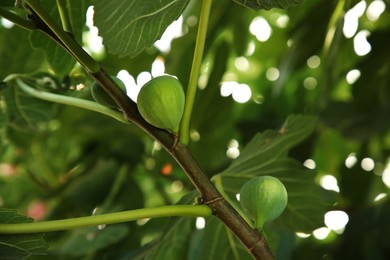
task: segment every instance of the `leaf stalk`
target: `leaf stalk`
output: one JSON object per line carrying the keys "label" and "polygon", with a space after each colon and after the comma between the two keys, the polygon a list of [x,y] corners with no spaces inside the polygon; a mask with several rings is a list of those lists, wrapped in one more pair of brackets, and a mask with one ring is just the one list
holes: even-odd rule
{"label": "leaf stalk", "polygon": [[72,26],[69,17],[68,8],[67,10],[65,0],[56,0],[58,9],[62,24],[63,30],[67,32],[72,35]]}
{"label": "leaf stalk", "polygon": [[195,98],[198,82],[203,55],[207,32],[208,23],[212,4],[212,0],[203,0],[202,5],[197,35],[195,48],[191,71],[188,86],[186,92],[186,98],[184,111],[182,120],[181,120],[179,132],[179,139],[181,143],[187,145],[189,142],[189,135],[190,121]]}
{"label": "leaf stalk", "polygon": [[34,23],[26,19],[25,19],[14,13],[4,9],[5,8],[0,8],[0,16],[6,19],[23,28],[27,30],[32,30],[36,29],[36,27]]}
{"label": "leaf stalk", "polygon": [[61,104],[67,105],[84,109],[100,113],[106,115],[115,119],[123,123],[129,123],[123,116],[123,114],[119,112],[99,104],[93,101],[86,100],[78,98],[71,97],[47,92],[35,89],[30,86],[21,79],[16,79],[17,85],[26,93],[34,97],[39,99]]}
{"label": "leaf stalk", "polygon": [[137,220],[137,219],[166,217],[177,216],[202,217],[209,217],[212,213],[209,207],[205,205],[173,205],[169,206],[165,206],[154,208],[148,208],[133,210],[97,215],[75,218],[27,223],[0,224],[0,234],[15,234],[34,233],[49,232],[73,229],[78,228],[108,224],[113,224]]}

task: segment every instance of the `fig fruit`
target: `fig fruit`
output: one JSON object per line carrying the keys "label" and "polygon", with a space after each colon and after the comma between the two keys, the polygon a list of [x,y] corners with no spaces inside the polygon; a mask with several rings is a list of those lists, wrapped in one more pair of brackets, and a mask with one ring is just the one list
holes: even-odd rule
{"label": "fig fruit", "polygon": [[240,191],[240,202],[241,206],[251,219],[253,219],[255,224],[255,228],[262,228],[265,222],[272,221],[281,215],[287,205],[287,192],[285,187],[279,179],[271,176],[259,176],[261,177],[256,177],[250,180],[243,185]]}
{"label": "fig fruit", "polygon": [[[92,85],[91,90],[92,97],[93,97],[95,101],[102,105],[112,108],[118,108],[118,106],[114,100],[112,99],[110,95],[106,93],[104,89],[96,82],[95,81]],[[124,83],[118,78],[114,76],[110,76],[116,83],[125,94],[126,92],[126,88]]]}
{"label": "fig fruit", "polygon": [[179,129],[179,125],[184,111],[185,97],[182,85],[175,77],[164,75],[152,79],[143,86],[140,91],[137,98],[137,106],[140,113],[145,120],[152,125],[159,128],[168,130],[177,135]]}

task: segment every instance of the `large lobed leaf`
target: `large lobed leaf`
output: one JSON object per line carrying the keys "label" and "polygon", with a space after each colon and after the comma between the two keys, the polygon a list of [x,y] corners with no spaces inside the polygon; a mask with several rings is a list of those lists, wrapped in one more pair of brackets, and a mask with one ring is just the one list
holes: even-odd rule
{"label": "large lobed leaf", "polygon": [[283,214],[273,223],[277,226],[285,228],[293,231],[306,232],[310,233],[313,230],[323,226],[323,217],[329,203],[326,195],[331,196],[329,192],[328,193],[315,183],[315,173],[305,168],[295,160],[286,157],[282,157],[268,165],[254,171],[242,174],[221,174],[221,182],[224,190],[234,201],[236,193],[238,194],[243,184],[247,181],[257,176],[261,176],[266,175],[276,177],[285,185],[288,195],[288,204]]}
{"label": "large lobed leaf", "polygon": [[[21,259],[30,255],[40,255],[45,254],[48,247],[43,238],[43,233],[38,233],[36,234],[28,234],[8,235],[0,234],[0,259]],[[0,208],[0,223],[21,223],[32,222],[33,220],[24,216],[17,214],[16,210]]]}
{"label": "large lobed leaf", "polygon": [[232,0],[249,8],[256,10],[264,9],[268,10],[274,8],[280,8],[285,9],[291,6],[300,4],[305,0]]}
{"label": "large lobed leaf", "polygon": [[189,2],[189,0],[163,0],[159,1],[149,0],[114,0],[110,1],[100,0],[96,0],[94,8],[95,12],[94,21],[95,25],[99,28],[99,34],[103,37],[103,41],[111,53],[117,54],[121,57],[128,56],[134,57],[146,48],[150,46],[161,37],[167,27],[180,16]]}
{"label": "large lobed leaf", "polygon": [[288,193],[288,203],[287,208],[281,216],[275,221],[275,225],[295,231],[309,232],[323,225],[323,217],[328,204],[325,191],[315,183],[315,174],[293,159],[287,157],[286,151],[309,135],[314,127],[315,121],[314,117],[304,116],[290,116],[285,125],[279,132],[269,131],[256,135],[243,151],[241,156],[234,161],[229,168],[222,173],[213,177],[219,180],[224,191],[233,201],[239,192],[243,184],[247,181],[257,176],[269,175],[276,177],[282,181],[286,188]]}

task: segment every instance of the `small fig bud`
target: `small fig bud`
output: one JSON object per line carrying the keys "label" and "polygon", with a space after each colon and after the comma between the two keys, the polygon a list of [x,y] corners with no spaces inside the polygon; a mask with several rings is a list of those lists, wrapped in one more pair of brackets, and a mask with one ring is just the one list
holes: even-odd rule
{"label": "small fig bud", "polygon": [[185,101],[185,97],[182,85],[177,79],[171,76],[163,75],[152,79],[143,86],[140,91],[137,98],[137,106],[140,113],[145,120],[152,125],[159,128],[168,130],[177,135],[179,129],[179,125],[183,114]]}
{"label": "small fig bud", "polygon": [[262,228],[265,222],[272,221],[281,215],[287,205],[287,192],[282,182],[277,178],[270,176],[259,176],[261,177],[256,177],[250,180],[243,185],[240,192],[240,202],[241,206],[248,215],[248,216],[254,220],[256,228]]}
{"label": "small fig bud", "polygon": [[[95,101],[102,105],[112,108],[118,108],[118,106],[114,100],[105,91],[97,82],[92,83],[91,91],[92,97],[93,97]],[[114,76],[110,76],[116,83],[125,94],[126,92],[126,88],[123,82],[118,78]]]}

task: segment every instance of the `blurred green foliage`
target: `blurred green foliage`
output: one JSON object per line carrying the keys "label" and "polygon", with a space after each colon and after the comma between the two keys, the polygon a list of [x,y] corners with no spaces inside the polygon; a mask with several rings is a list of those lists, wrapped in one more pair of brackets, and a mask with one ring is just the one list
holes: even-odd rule
{"label": "blurred green foliage", "polygon": [[[295,235],[303,230],[308,233],[313,230],[290,228],[295,225],[284,219],[265,226],[272,249],[278,259],[390,259],[389,231],[390,205],[388,200],[390,161],[390,11],[389,1],[356,0],[332,1],[311,0],[285,10],[255,11],[228,1],[214,1],[208,32],[199,90],[197,94],[192,121],[192,140],[189,147],[209,177],[225,171],[233,160],[227,153],[229,148],[243,149],[257,133],[279,129],[290,114],[316,115],[317,120],[313,133],[303,142],[287,151],[282,143],[277,150],[283,151],[282,158],[271,163],[270,172],[307,174],[302,165],[308,159],[315,161],[315,169],[310,171],[310,184],[320,184],[324,176],[334,176],[338,191],[331,194],[318,187],[300,190],[301,186],[293,188],[303,194],[302,204],[313,198],[324,198],[335,203],[320,205],[330,210],[342,210],[348,214],[349,221],[342,234],[333,231],[323,240],[311,236],[304,238]],[[91,215],[96,208],[101,213],[177,203],[186,194],[183,203],[191,203],[195,196],[192,185],[178,166],[161,147],[133,125],[124,125],[104,116],[76,108],[43,104],[19,93],[15,86],[1,84],[0,92],[0,207],[16,209],[23,214],[44,219],[57,219]],[[130,258],[139,259],[149,254],[153,259],[245,259],[246,254],[241,246],[219,222],[209,219],[204,230],[196,230],[194,219],[179,218],[142,221],[110,226],[101,230],[94,228],[45,234],[49,246],[48,256],[60,259]],[[90,93],[91,80],[66,54],[58,51],[48,38],[26,32],[15,26],[8,28],[0,24],[0,81],[12,74],[31,74],[37,72],[48,72],[64,86],[61,94],[92,100]],[[106,51],[92,54],[113,76],[126,69],[135,80],[144,71],[150,71],[156,58],[164,61],[166,73],[176,75],[185,87],[188,81],[196,35],[196,21],[201,1],[191,1],[183,14],[183,36],[173,40],[170,52],[163,52],[154,46],[147,48],[134,58],[119,57]],[[356,37],[346,38],[343,33],[345,13],[364,1],[365,5],[355,34],[368,31],[369,52],[362,56],[356,55]],[[236,102],[231,95],[221,96],[221,89],[228,80],[249,86],[252,97],[245,103]],[[253,23],[257,19],[267,22],[272,33],[266,41],[259,41],[251,31],[262,27]],[[384,4],[385,8],[377,20],[369,19],[367,13],[374,2]],[[224,184],[233,194],[245,178]],[[363,158],[370,158],[375,165],[371,168],[362,168]],[[84,17],[75,17],[75,23],[86,32]],[[353,70],[358,70],[360,77],[352,81],[346,77]],[[84,13],[89,3],[77,6],[75,11]],[[44,205],[40,212],[34,211],[38,202]],[[347,158],[356,159],[355,164],[346,164]],[[3,6],[10,8],[11,1],[6,1]],[[215,246],[213,251],[207,251],[211,244]],[[16,105],[10,110],[10,100]],[[318,65],[309,65],[314,59]],[[25,117],[26,112],[35,115]],[[78,31],[78,40],[83,32]]]}

